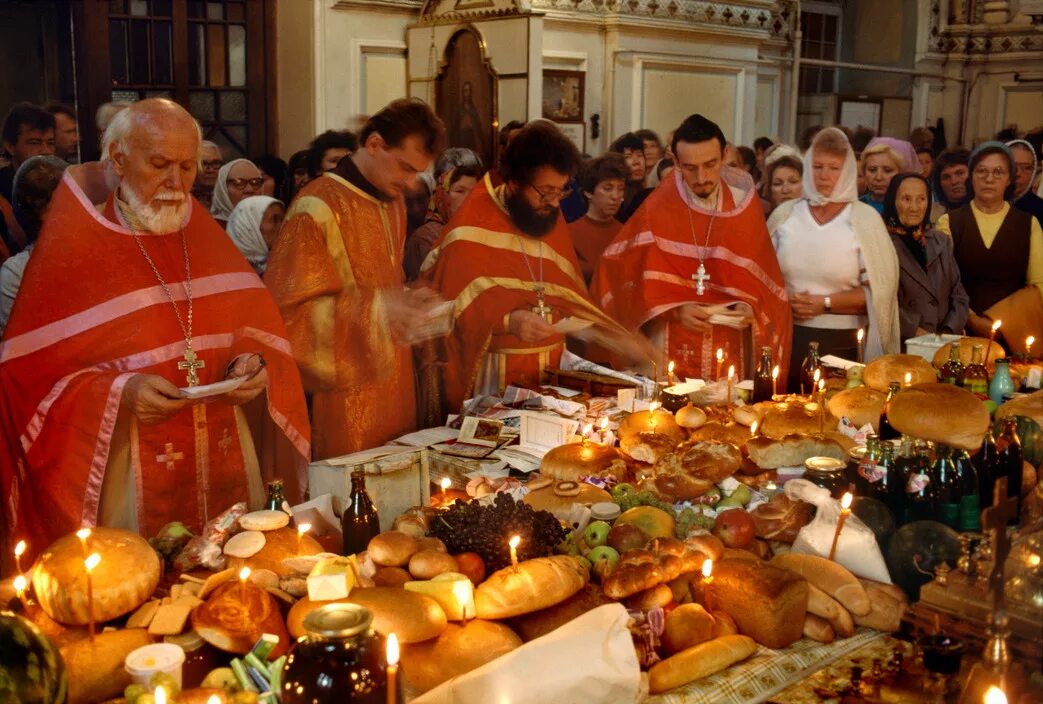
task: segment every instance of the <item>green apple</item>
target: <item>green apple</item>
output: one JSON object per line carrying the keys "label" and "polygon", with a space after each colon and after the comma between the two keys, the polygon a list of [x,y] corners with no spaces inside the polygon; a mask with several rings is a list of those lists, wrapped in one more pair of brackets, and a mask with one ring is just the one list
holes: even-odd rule
{"label": "green apple", "polygon": [[606,545],[600,545],[589,552],[588,557],[593,566],[592,569],[595,575],[602,579],[612,571],[618,563],[620,559],[619,553],[613,548]]}
{"label": "green apple", "polygon": [[583,535],[585,543],[592,548],[600,547],[605,545],[611,528],[610,524],[604,521],[593,521],[586,528]]}

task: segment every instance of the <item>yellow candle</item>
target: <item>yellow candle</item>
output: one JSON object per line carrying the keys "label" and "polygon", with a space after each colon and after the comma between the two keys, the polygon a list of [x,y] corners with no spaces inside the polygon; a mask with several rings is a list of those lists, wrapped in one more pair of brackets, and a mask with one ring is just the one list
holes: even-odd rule
{"label": "yellow candle", "polygon": [[1003,691],[998,686],[993,685],[988,688],[984,697],[984,704],[1007,704],[1007,698]]}
{"label": "yellow candle", "polygon": [[20,574],[14,578],[13,585],[16,591],[17,596],[22,605],[23,609],[27,608],[27,603],[25,597],[25,592],[28,585],[26,577],[22,574]]}
{"label": "yellow candle", "polygon": [[713,579],[712,575],[713,563],[713,559],[707,558],[704,562],[702,568],[702,581],[705,585],[711,583]]}
{"label": "yellow candle", "polygon": [[773,395],[773,399],[777,394],[777,383],[780,371],[780,367],[777,365],[772,368]]}
{"label": "yellow candle", "polygon": [[155,704],[167,704],[167,694],[165,690],[162,686],[158,686],[153,693]]}
{"label": "yellow candle", "polygon": [[517,548],[521,540],[520,536],[514,535],[509,540],[510,556],[513,568],[516,572],[518,568]]}
{"label": "yellow candle", "polygon": [[754,438],[758,436],[759,422],[755,420],[750,426],[751,434]]}
{"label": "yellow candle", "polygon": [[656,416],[656,412],[660,404],[654,401],[649,404],[650,422],[651,431],[655,432],[657,421]]}
{"label": "yellow candle", "polygon": [[1033,343],[1034,345],[1035,340],[1034,336],[1029,335],[1025,340],[1026,352],[1026,356],[1029,357],[1031,356],[1031,350]]}
{"label": "yellow candle", "polygon": [[81,542],[82,551],[84,560],[86,560],[89,555],[88,546],[88,539],[91,534],[91,528],[83,528],[74,533]]}
{"label": "yellow candle", "polygon": [[864,329],[860,328],[857,333],[857,362],[861,364],[863,361],[863,344],[865,332]]}
{"label": "yellow candle", "polygon": [[312,525],[309,523],[303,523],[298,525],[297,530],[297,554],[300,555],[302,547],[302,541],[305,534],[311,529]]}
{"label": "yellow candle", "polygon": [[239,571],[240,588],[239,586],[240,601],[243,602],[242,617],[242,626],[245,631],[248,627],[248,610],[245,605],[246,595],[246,584],[249,579],[251,572],[250,568],[245,566]]}
{"label": "yellow candle", "polygon": [[95,627],[93,608],[92,572],[97,567],[101,560],[101,556],[97,553],[92,553],[85,561],[85,565],[87,584],[87,602],[88,614],[89,636],[90,642],[94,641]]}
{"label": "yellow candle", "polygon": [[668,365],[668,385],[672,386],[674,382],[673,377],[675,366],[675,362],[671,360]]}
{"label": "yellow candle", "polygon": [[20,540],[16,545],[14,551],[16,570],[17,573],[21,574],[22,570],[20,561],[21,557],[25,552],[27,548],[26,540]]}
{"label": "yellow candle", "polygon": [[911,372],[906,372],[904,378],[904,387],[907,387],[911,386],[912,376]]}
{"label": "yellow candle", "polygon": [[820,434],[824,432],[825,414],[825,380],[821,379],[818,380],[819,402],[820,428]]}
{"label": "yellow candle", "polygon": [[730,365],[728,369],[727,380],[727,404],[730,408],[732,404],[732,391],[733,383],[735,375],[735,370],[734,365]]}
{"label": "yellow candle", "polygon": [[453,590],[454,597],[460,606],[462,619],[462,626],[467,624],[469,607],[474,603],[474,591],[472,583],[468,580],[461,579],[454,583]]}
{"label": "yellow candle", "polygon": [[397,704],[397,673],[399,658],[399,644],[396,634],[392,632],[388,634],[386,648],[387,670],[387,686],[386,690],[387,694],[387,704]]}
{"label": "yellow candle", "polygon": [[723,349],[719,347],[716,351],[716,379],[719,380],[721,376],[721,368],[723,361]]}
{"label": "yellow candle", "polygon": [[846,492],[843,496],[841,502],[841,510],[828,558],[833,561],[841,532],[848,515],[851,513],[850,507],[854,498],[850,492]]}

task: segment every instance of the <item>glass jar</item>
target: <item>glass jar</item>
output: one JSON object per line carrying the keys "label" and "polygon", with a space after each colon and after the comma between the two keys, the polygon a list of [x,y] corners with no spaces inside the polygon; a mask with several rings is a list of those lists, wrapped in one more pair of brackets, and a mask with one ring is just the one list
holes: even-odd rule
{"label": "glass jar", "polygon": [[1010,364],[1007,358],[996,359],[994,372],[989,387],[989,396],[995,404],[1002,405],[1005,401],[1005,396],[1012,393],[1016,390],[1013,380],[1010,374]]}
{"label": "glass jar", "polygon": [[385,655],[385,640],[371,629],[372,615],[369,610],[356,604],[335,603],[326,605],[308,614],[303,624],[306,633],[290,651],[282,673],[282,690],[279,694],[282,704],[328,704],[354,702],[369,704],[387,704],[387,669]]}
{"label": "glass jar", "polygon": [[840,499],[848,489],[849,484],[845,476],[846,462],[830,457],[810,457],[805,462],[805,472],[803,477],[814,484],[828,490],[834,498]]}

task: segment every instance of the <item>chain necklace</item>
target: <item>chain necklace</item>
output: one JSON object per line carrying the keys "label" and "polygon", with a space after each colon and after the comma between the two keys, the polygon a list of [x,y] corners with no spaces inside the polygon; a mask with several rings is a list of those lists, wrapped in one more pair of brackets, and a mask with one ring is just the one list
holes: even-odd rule
{"label": "chain necklace", "polygon": [[519,249],[522,254],[531,278],[534,284],[534,291],[536,295],[537,303],[531,310],[542,318],[549,324],[551,323],[552,308],[546,305],[545,301],[543,259],[542,253],[543,247],[543,241],[538,241],[539,249],[538,253],[539,261],[539,278],[538,281],[526,252],[522,238],[516,233],[514,233],[519,245]]}
{"label": "chain necklace", "polygon": [[[696,283],[696,295],[701,296],[705,294],[705,284],[712,278],[706,271],[703,259],[703,254],[708,248],[712,227],[718,211],[716,202],[714,208],[711,214],[702,249],[700,251],[696,236],[691,205],[687,208],[691,234],[694,246],[697,248],[697,256],[699,263],[696,273],[692,274],[690,278]],[[683,186],[688,189],[686,184]]]}
{"label": "chain necklace", "polygon": [[[137,231],[131,225],[131,232],[139,250],[147,262],[173,308],[179,325],[185,338],[186,346],[182,361],[178,361],[178,369],[186,372],[186,380],[189,387],[197,386],[199,382],[197,370],[206,366],[205,361],[198,358],[192,346],[193,340],[193,303],[190,267],[187,245],[187,239],[183,226],[180,230],[185,270],[185,284],[187,307],[187,324],[180,311],[170,288],[156,266],[153,260],[147,252]],[[122,203],[117,201],[121,211],[130,226],[130,221]]]}

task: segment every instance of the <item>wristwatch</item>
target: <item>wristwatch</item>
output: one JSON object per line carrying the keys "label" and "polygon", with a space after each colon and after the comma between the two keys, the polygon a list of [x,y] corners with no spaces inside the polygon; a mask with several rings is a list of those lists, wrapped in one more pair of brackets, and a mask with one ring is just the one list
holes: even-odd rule
{"label": "wristwatch", "polygon": [[831,299],[828,295],[823,297],[824,308],[825,313],[831,313]]}

